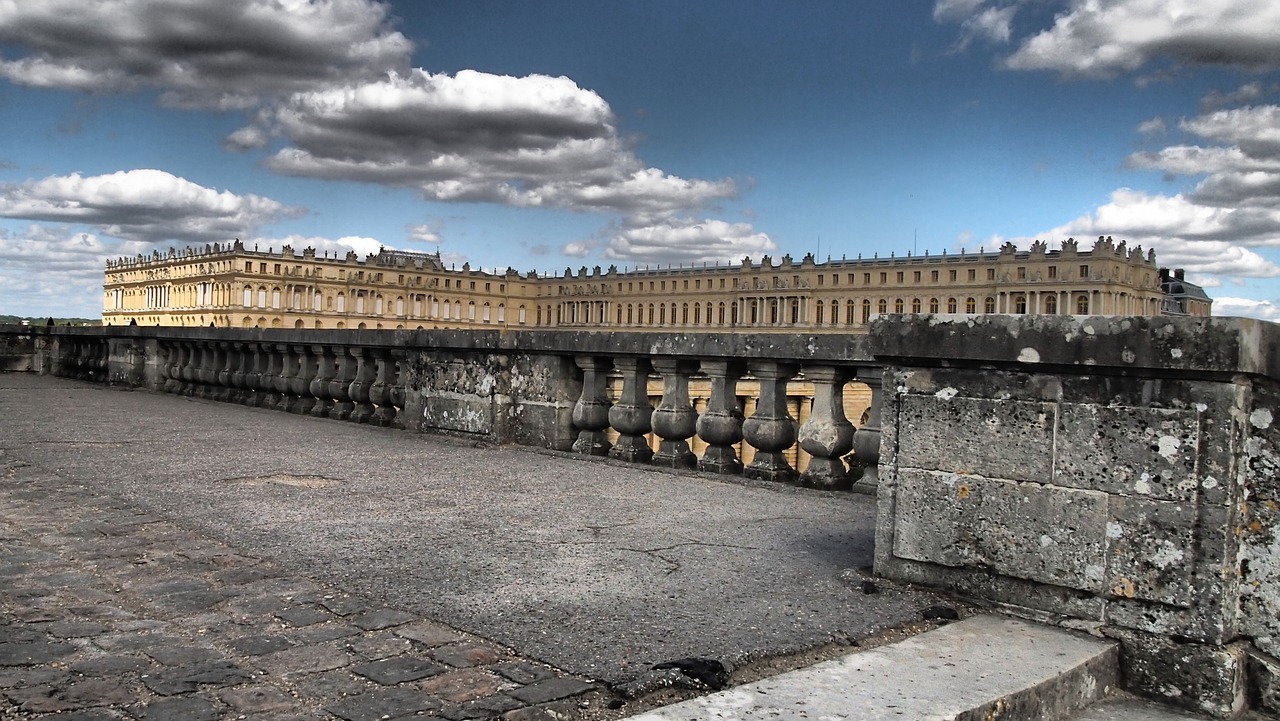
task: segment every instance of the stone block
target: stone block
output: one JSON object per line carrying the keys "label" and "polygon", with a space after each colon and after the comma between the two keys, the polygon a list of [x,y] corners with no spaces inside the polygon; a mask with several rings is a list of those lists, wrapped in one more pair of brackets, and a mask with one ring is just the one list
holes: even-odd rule
{"label": "stone block", "polygon": [[1024,481],[1049,482],[1052,477],[1052,447],[1055,419],[1055,406],[1049,403],[1031,402],[957,396],[954,388],[943,387],[932,395],[899,394],[897,460],[899,466]]}
{"label": "stone block", "polygon": [[1060,406],[1059,425],[1054,452],[1055,457],[1053,482],[1058,485],[1100,491],[1118,495],[1147,497],[1165,500],[1194,500],[1198,492],[1197,466],[1200,430],[1199,415],[1193,411],[1157,408],[1117,407],[1096,404],[1064,403]]}
{"label": "stone block", "polygon": [[431,391],[423,394],[422,430],[441,430],[474,434],[488,436],[494,434],[494,406],[492,397],[484,396],[464,395],[446,391]]}
{"label": "stone block", "polygon": [[1222,645],[1181,642],[1168,637],[1109,627],[1103,633],[1122,642],[1121,669],[1128,690],[1171,704],[1219,717],[1229,718],[1237,715],[1245,708],[1246,668],[1246,651],[1243,644]]}
{"label": "stone block", "polygon": [[1117,597],[1145,599],[1188,608],[1194,601],[1193,585],[1197,523],[1196,508],[1193,503],[1152,500],[1110,495],[1106,532],[1107,544],[1107,582],[1110,594]]}
{"label": "stone block", "polygon": [[988,569],[1005,575],[1095,592],[1104,589],[1108,497],[1102,493],[949,473],[899,469],[893,544],[894,555],[908,559],[945,565]]}

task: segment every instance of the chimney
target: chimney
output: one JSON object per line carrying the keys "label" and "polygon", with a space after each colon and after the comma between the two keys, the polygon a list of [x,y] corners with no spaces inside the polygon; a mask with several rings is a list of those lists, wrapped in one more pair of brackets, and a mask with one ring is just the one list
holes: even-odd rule
{"label": "chimney", "polygon": [[1183,281],[1185,276],[1184,269],[1175,269],[1174,272],[1174,276],[1177,281]]}

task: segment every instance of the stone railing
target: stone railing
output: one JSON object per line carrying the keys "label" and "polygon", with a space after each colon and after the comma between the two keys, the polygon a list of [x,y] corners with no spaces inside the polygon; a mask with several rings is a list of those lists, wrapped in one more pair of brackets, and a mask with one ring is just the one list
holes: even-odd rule
{"label": "stone railing", "polygon": [[[279,330],[116,327],[11,329],[3,335],[15,349],[28,340],[31,370],[347,421],[449,433],[662,466],[837,489],[874,486],[879,442],[877,395],[881,370],[865,353],[866,337],[562,332]],[[850,412],[863,424],[857,429],[846,415]]]}
{"label": "stone railing", "polygon": [[0,328],[0,369],[53,373],[353,421],[452,433],[640,463],[843,489],[857,476],[877,493],[875,572],[883,577],[940,587],[997,608],[1118,639],[1128,689],[1223,717],[1250,705],[1280,713],[1280,428],[1280,325],[1242,319],[991,316],[902,316],[877,319],[868,336],[418,331],[289,331],[158,328]]}

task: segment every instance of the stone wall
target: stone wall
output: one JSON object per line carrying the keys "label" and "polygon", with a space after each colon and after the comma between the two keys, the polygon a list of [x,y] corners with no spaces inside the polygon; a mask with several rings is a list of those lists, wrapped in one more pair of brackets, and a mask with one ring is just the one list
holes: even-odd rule
{"label": "stone wall", "polygon": [[1244,708],[1249,654],[1262,687],[1277,640],[1280,560],[1273,535],[1278,461],[1274,424],[1278,326],[1245,319],[1189,319],[987,316],[961,319],[891,318],[873,327],[874,353],[886,365],[875,572],[897,579],[941,586],[1038,618],[1091,629],[1122,640],[1128,683],[1138,691],[1222,716]]}

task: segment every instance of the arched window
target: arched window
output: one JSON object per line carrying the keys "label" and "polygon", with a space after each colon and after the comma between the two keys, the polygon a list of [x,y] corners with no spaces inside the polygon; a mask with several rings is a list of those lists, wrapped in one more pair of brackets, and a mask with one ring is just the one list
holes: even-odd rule
{"label": "arched window", "polygon": [[279,288],[275,288],[272,292],[272,309],[279,309],[281,305],[281,292]]}
{"label": "arched window", "polygon": [[440,304],[438,299],[433,298],[431,304],[431,318],[439,317],[440,313]]}
{"label": "arched window", "polygon": [[357,314],[361,314],[365,312],[365,294],[362,292],[358,292],[355,303],[355,311]]}
{"label": "arched window", "polygon": [[242,321],[242,327],[248,328],[253,326],[253,318],[245,316]]}
{"label": "arched window", "polygon": [[1076,306],[1076,313],[1080,315],[1088,315],[1090,311],[1089,308],[1089,299],[1087,295],[1081,295],[1077,297]]}
{"label": "arched window", "polygon": [[972,297],[966,298],[965,312],[968,314],[976,314],[977,305],[976,303],[976,299]]}
{"label": "arched window", "polygon": [[829,304],[830,316],[830,324],[838,324],[839,320],[839,301],[832,299]]}
{"label": "arched window", "polygon": [[[689,322],[689,311],[688,304],[686,303],[681,305],[681,324],[686,326]],[[674,303],[673,308],[674,310]]]}
{"label": "arched window", "polygon": [[877,312],[882,315],[888,313],[888,304],[886,299],[879,299],[877,307]]}
{"label": "arched window", "polygon": [[659,325],[666,325],[666,304],[659,304]]}
{"label": "arched window", "polygon": [[297,328],[303,328],[303,320],[299,319],[295,321],[294,327]]}
{"label": "arched window", "polygon": [[500,303],[497,307],[497,316],[496,320],[501,323],[505,323],[505,305]]}
{"label": "arched window", "polygon": [[856,303],[852,300],[848,300],[846,303],[845,323],[851,325],[855,324],[856,312]]}
{"label": "arched window", "polygon": [[267,291],[264,285],[258,289],[257,307],[261,308],[265,308],[267,301]]}
{"label": "arched window", "polygon": [[403,316],[405,309],[405,302],[403,297],[397,297],[395,307],[395,314],[398,316]]}
{"label": "arched window", "polygon": [[949,297],[947,303],[947,313],[952,314],[956,314],[958,306],[957,303],[957,299],[954,297]]}
{"label": "arched window", "polygon": [[984,307],[984,312],[988,314],[992,314],[996,312],[996,298],[988,296],[985,300]]}
{"label": "arched window", "polygon": [[922,312],[922,304],[921,299],[915,297],[912,301],[912,312],[917,314]]}
{"label": "arched window", "polygon": [[1027,297],[1023,294],[1015,295],[1015,312],[1019,314],[1027,314]]}
{"label": "arched window", "polygon": [[815,324],[820,325],[824,323],[824,304],[819,301],[816,306],[815,313]]}
{"label": "arched window", "polygon": [[243,297],[243,301],[242,305],[247,308],[252,306],[252,290],[248,285],[244,289]]}
{"label": "arched window", "polygon": [[337,303],[336,311],[340,313],[345,312],[345,300],[346,302],[345,294],[341,292],[337,293],[336,305]]}
{"label": "arched window", "polygon": [[870,321],[872,305],[870,300],[868,299],[863,301],[862,308],[862,324],[868,324]]}
{"label": "arched window", "polygon": [[929,312],[935,314],[940,312],[940,301],[936,298],[931,298],[929,302]]}
{"label": "arched window", "polygon": [[526,324],[526,307],[522,305],[518,307],[518,315],[517,320],[519,324]]}
{"label": "arched window", "polygon": [[894,303],[894,312],[900,314],[904,312],[904,303],[903,299],[896,299]]}
{"label": "arched window", "polygon": [[491,319],[490,317],[491,313],[491,309],[489,303],[484,303],[482,307],[482,321],[485,323],[489,323]]}
{"label": "arched window", "polygon": [[695,302],[693,306],[694,314],[693,321],[695,325],[701,324],[701,305]]}
{"label": "arched window", "polygon": [[1053,295],[1048,295],[1045,300],[1045,312],[1048,314],[1057,314],[1057,298]]}
{"label": "arched window", "polygon": [[362,322],[360,322],[357,327],[357,329],[366,329],[367,327],[366,323]]}
{"label": "arched window", "polygon": [[541,326],[543,322],[543,315],[541,306],[537,306],[536,311],[537,309],[536,316],[536,325]]}
{"label": "arched window", "polygon": [[476,319],[476,307],[474,301],[470,301],[468,305],[468,320],[473,321]]}
{"label": "arched window", "polygon": [[454,301],[453,305],[453,309],[454,315],[456,319],[461,320],[462,318],[462,307],[460,301]]}
{"label": "arched window", "polygon": [[653,325],[655,321],[655,309],[653,304],[648,304],[648,318],[647,322],[649,325]]}

